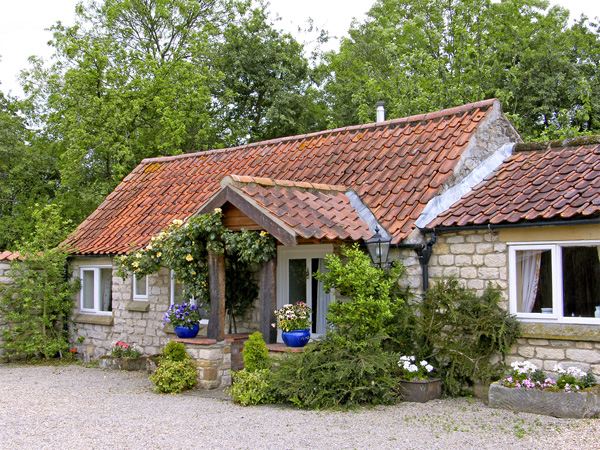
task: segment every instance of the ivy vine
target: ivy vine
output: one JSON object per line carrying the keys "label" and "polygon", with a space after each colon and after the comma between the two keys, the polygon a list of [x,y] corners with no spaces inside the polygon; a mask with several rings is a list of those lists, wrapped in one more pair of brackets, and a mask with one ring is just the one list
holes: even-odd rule
{"label": "ivy vine", "polygon": [[[218,208],[209,213],[191,218],[186,222],[177,219],[166,229],[154,236],[146,247],[115,258],[117,268],[115,273],[124,279],[131,273],[140,277],[158,272],[164,266],[174,271],[177,281],[184,284],[184,299],[194,298],[208,307],[210,301],[207,257],[210,250],[218,254],[225,253],[228,257],[228,267],[234,265],[236,270],[227,270],[231,273],[241,273],[251,277],[250,270],[275,256],[276,248],[275,239],[267,232],[242,230],[238,232],[230,231],[222,225],[223,212]],[[233,279],[227,282],[226,307],[233,320],[234,309],[240,316],[245,312],[258,292],[258,288],[252,286],[253,280],[243,283]]]}

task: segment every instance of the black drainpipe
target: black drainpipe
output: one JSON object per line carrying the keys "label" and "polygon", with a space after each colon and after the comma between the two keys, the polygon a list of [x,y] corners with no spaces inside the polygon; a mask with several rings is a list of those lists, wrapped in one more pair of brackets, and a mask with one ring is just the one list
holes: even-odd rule
{"label": "black drainpipe", "polygon": [[432,250],[433,245],[436,243],[436,235],[434,231],[431,231],[432,235],[431,239],[427,243],[415,244],[405,244],[401,243],[392,245],[394,248],[405,249],[412,249],[416,251],[420,263],[422,268],[423,291],[426,292],[428,289],[429,282],[428,269],[428,265],[433,251]]}

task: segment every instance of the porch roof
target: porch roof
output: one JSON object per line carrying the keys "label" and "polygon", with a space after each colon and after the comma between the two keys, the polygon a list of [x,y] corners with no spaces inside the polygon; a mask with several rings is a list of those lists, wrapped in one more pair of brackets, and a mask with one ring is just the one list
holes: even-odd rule
{"label": "porch roof", "polygon": [[349,240],[358,241],[362,239],[366,240],[373,235],[375,226],[380,226],[372,213],[362,202],[354,192],[342,186],[255,177],[232,175],[224,178],[221,182],[222,189],[199,210],[198,214],[206,213],[229,202],[286,245],[296,245],[298,237],[306,239]]}

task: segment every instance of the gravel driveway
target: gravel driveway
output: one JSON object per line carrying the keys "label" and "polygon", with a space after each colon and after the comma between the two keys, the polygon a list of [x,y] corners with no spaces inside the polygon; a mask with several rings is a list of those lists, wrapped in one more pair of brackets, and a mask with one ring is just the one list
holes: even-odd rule
{"label": "gravel driveway", "polygon": [[0,365],[0,448],[5,449],[221,449],[526,449],[600,449],[600,420],[558,419],[544,416],[491,409],[479,400],[451,399],[419,404],[404,403],[393,406],[371,408],[348,412],[330,411],[305,411],[283,406],[240,407],[227,400],[202,396],[196,391],[175,395],[155,394],[145,372],[122,372],[71,366],[55,367]]}

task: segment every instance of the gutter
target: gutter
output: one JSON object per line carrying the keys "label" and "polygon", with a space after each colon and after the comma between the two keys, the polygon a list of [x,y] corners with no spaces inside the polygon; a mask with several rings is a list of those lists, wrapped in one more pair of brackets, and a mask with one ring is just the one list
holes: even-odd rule
{"label": "gutter", "polygon": [[495,230],[523,228],[558,226],[566,226],[587,225],[600,224],[600,217],[594,217],[596,218],[569,220],[561,220],[555,221],[515,223],[501,224],[486,224],[478,225],[456,226],[442,227],[424,228],[420,228],[421,232],[435,235],[444,233],[464,231],[483,230],[487,230],[491,231]]}

